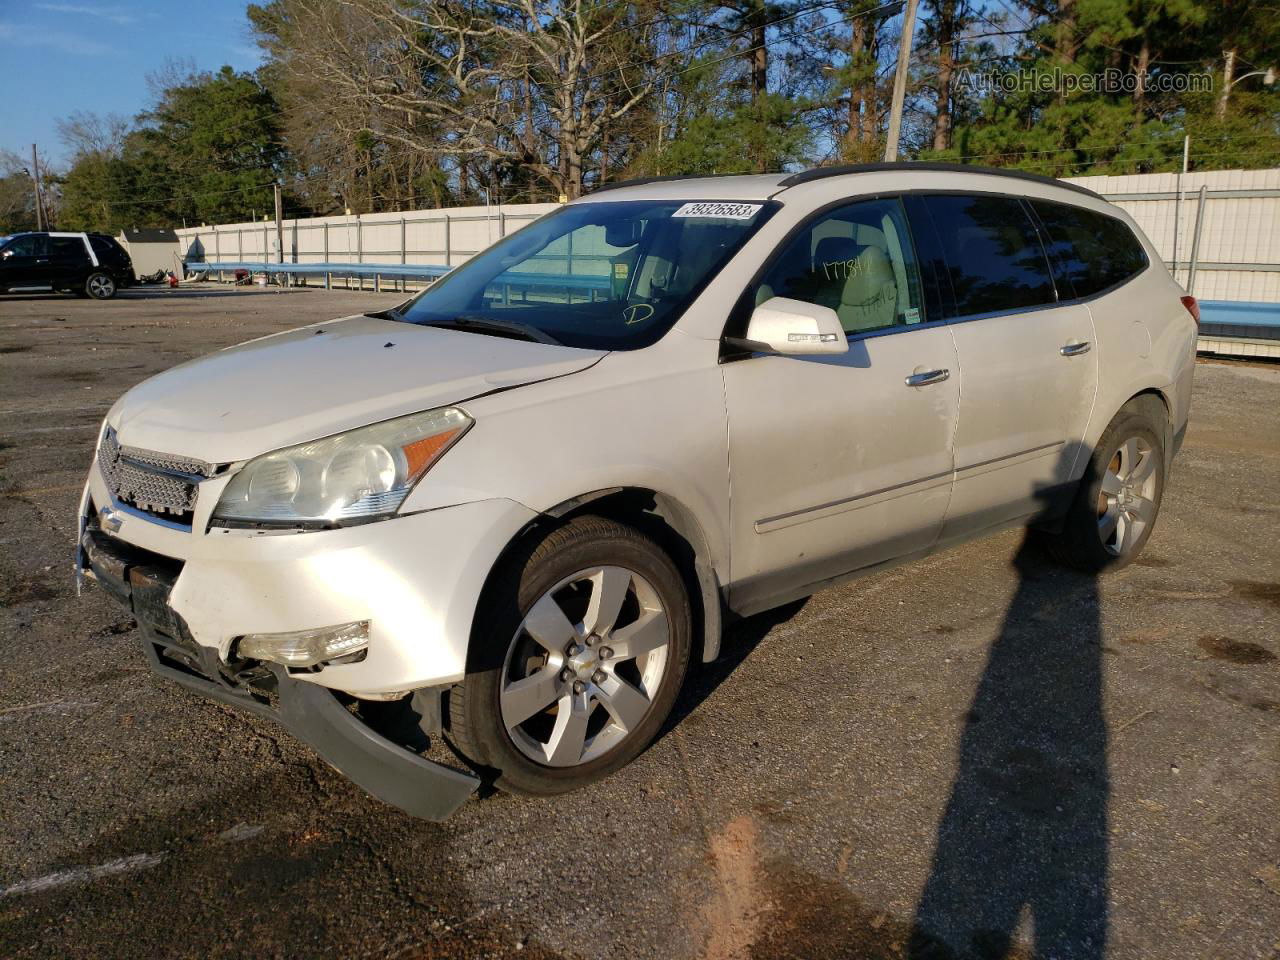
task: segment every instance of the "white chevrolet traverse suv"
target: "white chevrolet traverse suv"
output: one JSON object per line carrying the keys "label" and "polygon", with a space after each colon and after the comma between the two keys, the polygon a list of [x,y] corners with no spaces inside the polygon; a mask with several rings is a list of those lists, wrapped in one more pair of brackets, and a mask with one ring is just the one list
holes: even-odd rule
{"label": "white chevrolet traverse suv", "polygon": [[[564,206],[484,251],[399,308],[268,336],[183,365],[133,387],[108,412],[82,500],[79,567],[133,611],[150,664],[161,674],[217,699],[276,719],[369,792],[417,816],[444,818],[486,779],[511,792],[546,796],[613,773],[647,747],[667,718],[691,662],[717,656],[724,623],[809,594],[825,586],[1012,525],[1034,525],[1060,559],[1094,573],[1128,563],[1151,535],[1169,468],[1188,421],[1198,312],[1129,217],[1087,190],[1032,175],[918,163],[819,169],[792,175],[661,179],[620,184]],[[423,756],[423,741],[440,733],[453,754]]]}

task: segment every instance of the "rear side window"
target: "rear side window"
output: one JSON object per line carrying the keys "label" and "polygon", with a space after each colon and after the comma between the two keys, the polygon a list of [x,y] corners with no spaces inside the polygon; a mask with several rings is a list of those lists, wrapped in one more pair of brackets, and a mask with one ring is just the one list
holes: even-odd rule
{"label": "rear side window", "polygon": [[124,251],[114,239],[103,236],[90,236],[90,243],[99,260],[121,260],[124,256]]}
{"label": "rear side window", "polygon": [[925,197],[924,201],[939,235],[959,316],[1004,312],[1055,303],[1056,297],[1051,272],[1036,228],[1019,200],[1012,198],[984,195],[938,195]]}
{"label": "rear side window", "polygon": [[1093,211],[1069,205],[1043,201],[1033,201],[1032,205],[1045,227],[1049,253],[1059,273],[1060,281],[1078,297],[1087,297],[1119,284],[1142,271],[1149,264],[1144,249],[1129,227],[1118,219]]}
{"label": "rear side window", "polygon": [[50,237],[49,240],[51,256],[63,262],[73,262],[88,261],[89,257],[83,240],[78,237]]}

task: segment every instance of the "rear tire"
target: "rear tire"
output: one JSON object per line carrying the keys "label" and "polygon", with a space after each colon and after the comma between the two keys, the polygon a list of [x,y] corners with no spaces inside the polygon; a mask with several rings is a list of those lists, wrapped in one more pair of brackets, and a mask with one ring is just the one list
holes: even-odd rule
{"label": "rear tire", "polygon": [[107,300],[113,298],[117,291],[116,283],[110,275],[101,271],[95,271],[87,277],[84,286],[85,295],[91,298],[99,300]]}
{"label": "rear tire", "polygon": [[1122,408],[1098,441],[1059,534],[1041,536],[1052,557],[1061,563],[1092,574],[1123,568],[1138,557],[1152,533],[1162,499],[1166,470],[1165,431],[1140,404],[1131,402]]}
{"label": "rear tire", "polygon": [[447,734],[458,751],[472,763],[495,773],[495,786],[512,793],[540,796],[562,793],[606,777],[632,760],[650,744],[671,711],[687,671],[693,637],[691,608],[682,577],[669,555],[635,529],[603,518],[587,516],[576,519],[515,551],[496,571],[482,597],[471,638],[467,676],[450,692]]}

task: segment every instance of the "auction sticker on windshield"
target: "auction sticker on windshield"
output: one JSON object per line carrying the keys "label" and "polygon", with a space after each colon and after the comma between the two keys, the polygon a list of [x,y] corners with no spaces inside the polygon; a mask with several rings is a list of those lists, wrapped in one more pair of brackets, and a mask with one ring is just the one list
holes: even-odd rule
{"label": "auction sticker on windshield", "polygon": [[762,204],[719,202],[694,202],[684,204],[672,214],[672,218],[708,218],[742,220],[750,220],[762,208]]}

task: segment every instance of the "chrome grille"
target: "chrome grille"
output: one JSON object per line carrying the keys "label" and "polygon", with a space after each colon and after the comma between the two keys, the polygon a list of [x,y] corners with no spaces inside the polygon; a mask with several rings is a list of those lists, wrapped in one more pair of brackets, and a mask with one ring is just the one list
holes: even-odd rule
{"label": "chrome grille", "polygon": [[120,445],[114,429],[107,427],[98,450],[98,462],[113,497],[120,502],[163,519],[189,523],[196,503],[199,482],[214,473],[213,467],[205,462]]}

